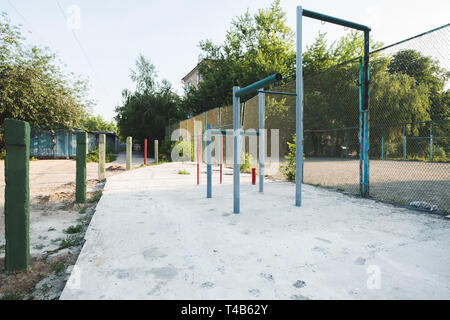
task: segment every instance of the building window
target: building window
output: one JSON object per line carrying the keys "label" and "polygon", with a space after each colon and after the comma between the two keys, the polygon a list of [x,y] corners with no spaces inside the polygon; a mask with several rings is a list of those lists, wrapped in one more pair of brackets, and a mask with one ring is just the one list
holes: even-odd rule
{"label": "building window", "polygon": [[189,80],[187,84],[187,90],[190,90],[191,89],[191,85],[192,85],[191,81]]}
{"label": "building window", "polygon": [[198,85],[201,79],[201,76],[198,72],[197,75],[197,83]]}

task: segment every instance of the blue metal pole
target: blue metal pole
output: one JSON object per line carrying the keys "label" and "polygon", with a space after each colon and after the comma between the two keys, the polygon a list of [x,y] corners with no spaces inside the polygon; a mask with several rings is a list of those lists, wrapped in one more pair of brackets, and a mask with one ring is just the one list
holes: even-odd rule
{"label": "blue metal pole", "polygon": [[303,89],[302,66],[302,22],[303,10],[301,6],[297,6],[297,31],[296,38],[297,42],[296,55],[296,94],[297,92],[296,101],[296,202],[295,200],[296,206],[300,207],[302,203],[302,189],[303,174],[302,170],[303,166]]}
{"label": "blue metal pole", "polygon": [[430,162],[433,162],[433,125],[434,124],[430,123]]}
{"label": "blue metal pole", "polygon": [[239,144],[240,140],[240,112],[239,108],[240,100],[235,94],[239,89],[238,85],[233,88],[233,128],[234,142],[233,146],[234,150],[233,158],[234,156],[233,169],[233,212],[237,215],[240,211],[240,152],[240,148]]}
{"label": "blue metal pole", "polygon": [[263,193],[264,187],[264,167],[265,159],[264,161],[265,153],[264,128],[265,94],[260,92],[259,94],[258,92],[259,115],[259,192]]}

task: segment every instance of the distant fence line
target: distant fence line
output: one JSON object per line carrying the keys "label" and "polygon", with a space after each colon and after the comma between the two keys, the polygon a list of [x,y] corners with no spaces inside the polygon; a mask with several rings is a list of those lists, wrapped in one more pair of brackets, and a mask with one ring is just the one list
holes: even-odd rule
{"label": "distant fence line", "polygon": [[[69,130],[65,129],[31,128],[30,147],[30,157],[45,159],[70,158],[76,157],[76,133],[82,129]],[[98,145],[100,133],[106,133],[106,145],[112,152],[116,153],[119,151],[117,134],[110,132],[86,131],[88,139],[88,152],[94,150]],[[3,129],[0,127],[0,148],[3,148]]]}

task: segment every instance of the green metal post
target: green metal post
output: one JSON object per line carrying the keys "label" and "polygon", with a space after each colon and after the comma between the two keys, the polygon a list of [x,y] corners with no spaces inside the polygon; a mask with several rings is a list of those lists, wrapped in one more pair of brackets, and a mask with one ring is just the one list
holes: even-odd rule
{"label": "green metal post", "polygon": [[406,125],[404,125],[403,130],[403,160],[406,160],[406,155],[407,151],[406,146]]}
{"label": "green metal post", "polygon": [[433,162],[433,125],[434,124],[430,123],[430,162]]}
{"label": "green metal post", "polygon": [[384,160],[384,130],[382,134],[381,147],[381,160]]}
{"label": "green metal post", "polygon": [[106,143],[106,135],[104,134],[99,134],[99,153],[98,172],[98,178],[99,180],[103,180],[106,178],[105,173],[105,163]]}
{"label": "green metal post", "polygon": [[155,140],[154,143],[154,151],[155,163],[157,164],[159,160],[158,157],[158,140]]}
{"label": "green metal post", "polygon": [[29,161],[30,139],[30,127],[27,122],[9,119],[4,119],[6,152],[5,167],[5,236],[6,241],[5,252],[5,268],[7,271],[26,270],[29,266]]}
{"label": "green metal post", "polygon": [[86,175],[87,177],[86,168],[87,141],[87,133],[83,131],[77,133],[77,138],[76,161],[76,203],[86,203]]}
{"label": "green metal post", "polygon": [[130,136],[129,135],[126,139],[126,170],[131,170],[132,166],[132,137]]}

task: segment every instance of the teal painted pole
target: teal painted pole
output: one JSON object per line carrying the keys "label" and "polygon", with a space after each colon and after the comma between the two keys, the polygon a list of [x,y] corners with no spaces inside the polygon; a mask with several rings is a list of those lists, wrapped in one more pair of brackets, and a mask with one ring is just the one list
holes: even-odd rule
{"label": "teal painted pole", "polygon": [[86,175],[87,177],[86,168],[86,164],[87,142],[87,133],[83,131],[77,133],[77,138],[76,161],[76,203],[86,203]]}
{"label": "teal painted pole", "polygon": [[158,144],[158,140],[155,140],[154,143],[154,158],[155,164],[158,164],[159,160],[159,155]]}
{"label": "teal painted pole", "polygon": [[348,135],[346,131],[345,136],[346,150],[346,159],[348,159],[348,153],[349,155],[348,148]]}
{"label": "teal painted pole", "polygon": [[360,194],[363,198],[364,194],[364,190],[363,183],[364,183],[363,176],[364,150],[363,127],[363,115],[362,106],[363,84],[362,86],[363,80],[363,70],[362,57],[360,57],[359,60],[359,134],[359,142],[360,146],[359,159],[360,186]]}
{"label": "teal painted pole", "polygon": [[382,134],[381,145],[381,160],[384,160],[384,133]]}
{"label": "teal painted pole", "polygon": [[406,160],[406,124],[403,128],[403,160]]}
{"label": "teal painted pole", "polygon": [[28,269],[29,265],[29,179],[30,133],[30,127],[27,122],[10,119],[4,119],[6,152],[5,167],[5,236],[6,241],[5,252],[5,270],[10,271],[23,270]]}
{"label": "teal painted pole", "polygon": [[302,23],[303,9],[301,6],[297,6],[296,29],[296,103],[296,178],[295,201],[295,205],[300,208],[302,204],[302,193],[303,171],[303,86],[302,53]]}
{"label": "teal painted pole", "polygon": [[235,94],[236,97],[242,97],[249,94],[253,93],[274,83],[282,80],[282,76],[280,73],[276,73],[256,82],[251,84],[248,86],[238,90]]}
{"label": "teal painted pole", "polygon": [[433,162],[433,125],[434,124],[430,123],[430,162]]}

